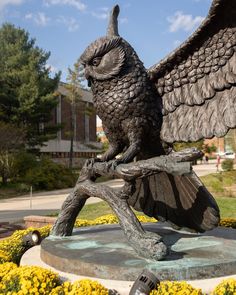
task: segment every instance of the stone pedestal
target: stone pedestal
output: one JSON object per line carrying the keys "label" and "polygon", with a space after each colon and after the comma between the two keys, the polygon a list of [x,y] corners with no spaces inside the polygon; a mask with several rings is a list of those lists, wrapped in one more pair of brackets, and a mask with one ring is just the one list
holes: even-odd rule
{"label": "stone pedestal", "polygon": [[144,224],[145,230],[155,232],[162,236],[164,241],[169,246],[170,252],[164,261],[153,261],[139,257],[127,242],[119,225],[105,225],[90,227],[84,227],[75,230],[72,236],[68,237],[49,237],[42,242],[41,249],[41,257],[44,262],[53,267],[59,270],[79,275],[116,280],[135,280],[144,268],[146,268],[153,272],[160,280],[198,280],[231,275],[236,273],[236,232],[234,229],[218,228],[204,234],[195,234],[182,231],[176,231],[160,223]]}

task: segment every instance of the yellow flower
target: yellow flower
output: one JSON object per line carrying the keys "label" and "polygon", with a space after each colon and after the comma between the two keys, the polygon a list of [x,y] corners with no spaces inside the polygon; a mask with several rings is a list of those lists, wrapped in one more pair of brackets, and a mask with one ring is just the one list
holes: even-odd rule
{"label": "yellow flower", "polygon": [[157,285],[157,290],[154,290],[149,294],[154,295],[171,295],[169,294],[178,295],[201,295],[203,294],[201,290],[193,288],[193,287],[185,282],[178,282],[162,281],[158,287]]}
{"label": "yellow flower", "polygon": [[236,293],[236,280],[234,279],[228,279],[224,280],[217,286],[216,287],[212,293],[212,295],[235,295]]}

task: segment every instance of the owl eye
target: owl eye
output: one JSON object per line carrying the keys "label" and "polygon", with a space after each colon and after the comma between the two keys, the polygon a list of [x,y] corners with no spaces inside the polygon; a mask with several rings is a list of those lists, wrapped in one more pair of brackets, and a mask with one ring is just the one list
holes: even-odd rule
{"label": "owl eye", "polygon": [[100,63],[102,58],[100,57],[95,57],[91,62],[92,65],[94,66],[98,66]]}

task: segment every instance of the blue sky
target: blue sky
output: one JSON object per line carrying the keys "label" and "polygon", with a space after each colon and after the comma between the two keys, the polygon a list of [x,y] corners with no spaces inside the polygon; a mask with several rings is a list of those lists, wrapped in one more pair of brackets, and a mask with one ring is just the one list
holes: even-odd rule
{"label": "blue sky", "polygon": [[52,72],[62,70],[62,80],[66,82],[67,68],[73,65],[89,43],[102,36],[106,33],[109,12],[113,5],[120,4],[119,29],[120,35],[124,38],[132,45],[147,68],[156,63],[163,58],[188,37],[203,19],[206,16],[212,0],[126,0],[18,0],[0,0],[0,23],[9,22],[14,24],[28,31],[31,37],[36,39],[36,44],[45,50],[52,52],[48,64]]}

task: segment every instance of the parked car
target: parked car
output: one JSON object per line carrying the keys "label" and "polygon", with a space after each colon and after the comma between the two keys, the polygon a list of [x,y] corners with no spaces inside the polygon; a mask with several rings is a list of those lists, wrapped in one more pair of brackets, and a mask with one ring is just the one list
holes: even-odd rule
{"label": "parked car", "polygon": [[235,159],[235,153],[233,152],[219,152],[221,153],[216,153],[216,157],[217,156],[219,155],[221,159]]}
{"label": "parked car", "polygon": [[225,158],[228,159],[235,159],[235,153],[233,152],[226,152],[225,154]]}

